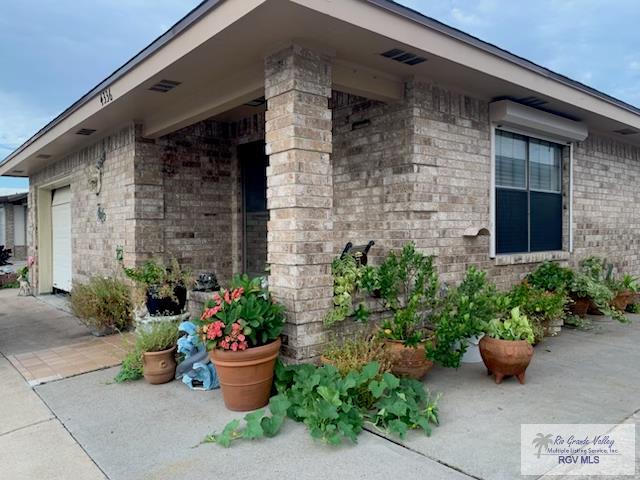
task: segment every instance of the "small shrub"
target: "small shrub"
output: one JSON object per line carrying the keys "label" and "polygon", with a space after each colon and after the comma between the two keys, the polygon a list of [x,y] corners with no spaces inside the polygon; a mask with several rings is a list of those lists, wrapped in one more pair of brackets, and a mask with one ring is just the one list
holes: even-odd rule
{"label": "small shrub", "polygon": [[[325,361],[336,368],[341,376],[345,377],[352,371],[360,372],[366,365],[372,362],[376,362],[379,366],[378,377],[379,381],[385,372],[391,372],[393,357],[390,351],[386,348],[383,340],[376,336],[365,337],[360,336],[353,339],[348,339],[344,340],[340,343],[334,342],[328,345],[323,354]],[[366,408],[370,408],[376,400],[365,386],[363,386],[356,391],[356,403],[360,406]]]}
{"label": "small shrub", "polygon": [[544,334],[551,322],[562,320],[566,317],[565,307],[569,301],[564,290],[547,290],[533,286],[528,283],[522,283],[514,287],[509,293],[511,300],[512,306],[519,306],[521,310],[528,318],[534,333],[536,343],[542,341]]}
{"label": "small shrub", "polygon": [[75,283],[71,293],[71,306],[75,315],[86,325],[97,330],[108,329],[123,330],[130,326],[132,319],[133,307],[129,287],[119,280],[111,277],[96,277],[91,278],[89,282],[85,284]]}
{"label": "small shrub", "polygon": [[567,291],[573,279],[573,273],[571,269],[565,267],[561,267],[557,262],[546,261],[527,276],[526,280],[529,285],[541,289],[549,291]]}
{"label": "small shrub", "polygon": [[496,301],[497,295],[495,286],[487,281],[485,272],[478,270],[474,267],[470,267],[467,271],[465,277],[458,287],[449,290],[441,308],[433,315],[433,321],[435,325],[434,342],[427,342],[427,357],[432,360],[446,367],[458,368],[462,357],[468,348],[467,339],[482,332],[482,325],[492,319],[496,310]]}

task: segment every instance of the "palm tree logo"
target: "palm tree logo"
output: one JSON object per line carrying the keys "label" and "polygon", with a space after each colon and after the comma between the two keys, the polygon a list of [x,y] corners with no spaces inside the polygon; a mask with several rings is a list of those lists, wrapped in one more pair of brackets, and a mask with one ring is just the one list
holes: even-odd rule
{"label": "palm tree logo", "polygon": [[545,448],[552,444],[552,434],[543,435],[543,434],[538,432],[532,443],[537,449],[537,458],[540,458],[542,448]]}

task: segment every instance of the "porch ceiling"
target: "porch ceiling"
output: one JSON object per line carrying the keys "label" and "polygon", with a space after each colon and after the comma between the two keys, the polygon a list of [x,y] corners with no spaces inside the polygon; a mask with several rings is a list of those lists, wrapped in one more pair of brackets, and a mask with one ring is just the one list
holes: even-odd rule
{"label": "porch ceiling", "polygon": [[[82,99],[79,106],[36,135],[0,165],[0,174],[27,176],[60,157],[98,140],[117,127],[132,121],[142,124],[144,136],[157,137],[209,117],[220,114],[264,95],[263,58],[293,40],[325,51],[334,57],[334,88],[386,101],[400,98],[403,93],[403,80],[412,77],[429,78],[474,96],[488,100],[507,97],[518,99],[533,97],[544,102],[543,108],[587,123],[590,129],[613,135],[640,146],[640,135],[623,136],[611,132],[626,128],[640,129],[640,115],[552,78],[544,73],[521,67],[496,55],[425,26],[414,19],[388,12],[393,4],[379,0],[232,0],[212,2],[197,21],[177,32],[172,39],[133,66],[127,73],[116,79],[107,79],[96,92]],[[383,57],[380,53],[397,48],[426,57],[426,62],[411,66]],[[163,79],[181,83],[166,93],[148,90]],[[109,88],[113,99],[103,106],[100,101],[100,90]],[[75,134],[80,128],[97,130],[87,137]]]}

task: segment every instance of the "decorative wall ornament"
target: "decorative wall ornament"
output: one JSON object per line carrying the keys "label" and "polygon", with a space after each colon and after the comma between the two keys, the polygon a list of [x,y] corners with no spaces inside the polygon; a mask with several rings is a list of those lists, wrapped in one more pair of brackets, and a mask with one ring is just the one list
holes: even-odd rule
{"label": "decorative wall ornament", "polygon": [[89,175],[88,184],[89,190],[96,194],[97,196],[100,194],[102,185],[102,172],[104,163],[106,159],[106,153],[107,152],[103,151],[97,160],[95,165],[89,167]]}
{"label": "decorative wall ornament", "polygon": [[105,211],[101,205],[102,204],[98,204],[97,209],[97,218],[100,223],[104,223],[106,220],[107,216]]}

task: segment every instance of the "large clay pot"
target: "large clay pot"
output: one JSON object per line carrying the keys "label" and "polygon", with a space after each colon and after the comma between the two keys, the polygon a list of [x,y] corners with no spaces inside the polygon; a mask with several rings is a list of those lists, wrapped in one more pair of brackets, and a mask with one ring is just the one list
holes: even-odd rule
{"label": "large clay pot", "polygon": [[489,374],[494,374],[496,383],[499,384],[505,376],[516,376],[521,385],[525,383],[525,371],[529,364],[533,355],[533,347],[525,340],[509,341],[511,340],[502,340],[486,336],[481,339],[479,344],[481,356]]}
{"label": "large clay pot", "polygon": [[175,356],[176,346],[169,349],[157,352],[144,352],[142,356],[143,364],[143,377],[151,384],[161,384],[169,382],[175,377],[176,365]]}
{"label": "large clay pot", "polygon": [[570,310],[573,315],[581,317],[585,317],[589,309],[591,302],[590,298],[582,297],[572,297],[572,302],[569,307]]}
{"label": "large clay pot", "polygon": [[275,363],[278,356],[281,343],[279,338],[269,344],[258,347],[249,348],[243,351],[234,351],[217,349],[210,352],[210,357],[216,368],[222,391],[225,404],[229,410],[238,411],[249,411],[264,407],[269,401],[273,379]]}
{"label": "large clay pot", "polygon": [[613,300],[611,304],[614,308],[620,311],[624,312],[634,295],[634,293],[630,291],[626,291],[617,294]]}
{"label": "large clay pot", "polygon": [[429,370],[433,367],[433,362],[426,358],[424,344],[420,344],[415,347],[405,346],[404,342],[395,340],[385,339],[385,345],[390,351],[392,355],[392,373],[398,376],[405,376],[416,379],[420,379],[426,375]]}

